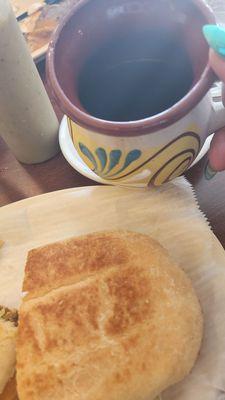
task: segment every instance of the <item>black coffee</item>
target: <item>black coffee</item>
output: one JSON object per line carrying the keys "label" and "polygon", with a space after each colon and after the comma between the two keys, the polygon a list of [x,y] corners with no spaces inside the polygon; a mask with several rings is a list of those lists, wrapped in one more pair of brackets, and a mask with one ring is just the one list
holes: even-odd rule
{"label": "black coffee", "polygon": [[115,121],[132,121],[142,119],[159,113],[169,108],[182,98],[189,90],[193,82],[193,72],[189,58],[179,39],[179,33],[175,36],[162,31],[151,30],[139,33],[130,33],[123,36],[119,35],[106,43],[95,51],[83,67],[79,79],[79,98],[85,109],[92,115],[101,119]]}

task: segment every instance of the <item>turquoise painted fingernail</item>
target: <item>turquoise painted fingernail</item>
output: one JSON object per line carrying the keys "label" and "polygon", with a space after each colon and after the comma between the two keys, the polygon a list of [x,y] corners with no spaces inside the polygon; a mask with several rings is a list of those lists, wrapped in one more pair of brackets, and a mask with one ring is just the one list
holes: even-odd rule
{"label": "turquoise painted fingernail", "polygon": [[225,29],[217,25],[205,25],[203,28],[203,33],[210,47],[215,50],[218,54],[225,58]]}
{"label": "turquoise painted fingernail", "polygon": [[209,162],[208,162],[205,169],[205,177],[207,180],[211,180],[217,173],[217,171],[216,171],[211,167]]}

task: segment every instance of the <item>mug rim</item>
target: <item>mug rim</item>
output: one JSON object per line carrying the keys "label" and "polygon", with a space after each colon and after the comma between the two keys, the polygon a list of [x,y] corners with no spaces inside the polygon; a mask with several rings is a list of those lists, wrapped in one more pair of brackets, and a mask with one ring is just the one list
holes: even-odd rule
{"label": "mug rim", "polygon": [[[67,24],[77,11],[91,0],[80,0],[63,19],[54,33],[49,45],[46,58],[46,70],[47,82],[52,95],[55,100],[70,119],[81,126],[91,131],[111,136],[130,137],[135,136],[139,136],[156,132],[173,124],[189,113],[205,96],[217,78],[210,66],[208,61],[201,76],[196,83],[188,92],[184,97],[171,107],[160,113],[140,120],[120,122],[105,120],[95,117],[83,111],[70,101],[64,92],[57,78],[55,66],[55,51],[61,33]],[[215,24],[216,20],[212,10],[203,0],[192,0],[206,18],[209,24]]]}

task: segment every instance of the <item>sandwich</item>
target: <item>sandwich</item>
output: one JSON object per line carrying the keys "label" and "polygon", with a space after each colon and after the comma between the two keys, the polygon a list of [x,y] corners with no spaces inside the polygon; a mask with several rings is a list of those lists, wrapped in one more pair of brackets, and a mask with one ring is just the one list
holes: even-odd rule
{"label": "sandwich", "polygon": [[[15,343],[17,330],[18,314],[16,310],[10,310],[6,307],[0,306],[0,400],[4,400],[3,393],[6,386],[10,381],[13,377],[15,373],[16,359],[16,347]],[[11,390],[8,387],[7,391]]]}
{"label": "sandwich", "polygon": [[17,357],[17,391],[20,400],[106,400],[153,400],[168,387],[182,380],[192,369],[196,361],[201,345],[203,330],[203,319],[200,305],[189,278],[169,257],[166,250],[157,242],[146,235],[127,231],[113,231],[96,233],[70,239],[29,251],[25,272],[23,290],[26,294],[23,299],[19,312],[19,320],[16,349]]}

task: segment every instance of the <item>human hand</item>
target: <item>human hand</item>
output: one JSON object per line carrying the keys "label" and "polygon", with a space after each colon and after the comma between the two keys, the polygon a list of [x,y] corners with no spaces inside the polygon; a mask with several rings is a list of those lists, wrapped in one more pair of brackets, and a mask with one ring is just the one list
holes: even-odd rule
{"label": "human hand", "polygon": [[[225,83],[225,29],[215,25],[207,25],[203,27],[203,32],[207,41],[211,48],[209,54],[209,61],[212,68],[215,72],[219,79]],[[209,167],[211,171],[212,176],[219,171],[225,170],[225,127],[217,132],[212,141],[209,153]]]}

